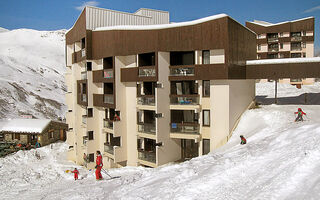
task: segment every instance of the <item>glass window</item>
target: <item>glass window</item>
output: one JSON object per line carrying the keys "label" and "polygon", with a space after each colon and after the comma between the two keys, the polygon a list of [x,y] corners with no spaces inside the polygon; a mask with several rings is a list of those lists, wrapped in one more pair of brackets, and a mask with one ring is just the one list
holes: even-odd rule
{"label": "glass window", "polygon": [[94,162],[94,154],[92,153],[93,154],[89,154],[89,162]]}
{"label": "glass window", "polygon": [[87,111],[87,117],[93,117],[93,108],[88,108]]}
{"label": "glass window", "polygon": [[88,138],[89,140],[93,140],[94,139],[93,132],[94,131],[88,131]]}
{"label": "glass window", "polygon": [[261,50],[261,45],[259,43],[258,48],[258,50]]}
{"label": "glass window", "polygon": [[208,50],[203,50],[202,53],[202,64],[210,64],[210,51]]}
{"label": "glass window", "polygon": [[283,49],[283,43],[280,43],[280,49]]}
{"label": "glass window", "polygon": [[208,80],[203,80],[203,97],[210,97],[210,81]]}
{"label": "glass window", "polygon": [[203,126],[210,126],[210,110],[203,110]]}
{"label": "glass window", "polygon": [[203,155],[205,155],[209,153],[210,151],[210,140],[208,139],[203,139]]}

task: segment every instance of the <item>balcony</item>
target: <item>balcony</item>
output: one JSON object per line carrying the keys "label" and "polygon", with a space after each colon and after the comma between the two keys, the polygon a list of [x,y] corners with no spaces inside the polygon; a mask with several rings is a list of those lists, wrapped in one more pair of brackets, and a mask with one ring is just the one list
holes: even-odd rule
{"label": "balcony", "polygon": [[114,146],[111,145],[107,143],[104,143],[104,151],[110,154],[114,155]]}
{"label": "balcony", "polygon": [[195,123],[171,123],[171,128],[170,132],[173,133],[191,134],[197,134],[197,136],[200,132],[199,131],[199,124]]}
{"label": "balcony", "polygon": [[103,97],[103,102],[107,104],[114,104],[114,98],[113,94],[104,94]]}
{"label": "balcony", "polygon": [[277,47],[272,47],[267,49],[269,50],[267,51],[272,52],[278,52],[279,50],[279,48]]}
{"label": "balcony", "polygon": [[195,70],[194,65],[190,65],[186,66],[170,66],[170,76],[183,76],[181,77],[190,76],[194,76],[195,74]]}
{"label": "balcony", "polygon": [[156,126],[155,124],[143,123],[139,123],[138,126],[138,132],[150,134],[155,135],[156,133]]}
{"label": "balcony", "polygon": [[87,72],[81,72],[81,80],[86,80],[87,78]]}
{"label": "balcony", "polygon": [[82,117],[82,124],[85,124],[83,125],[87,124],[87,117],[88,116],[84,115]]}
{"label": "balcony", "polygon": [[155,106],[155,96],[153,95],[142,95],[144,96],[137,97],[137,103],[138,105],[142,105]]}
{"label": "balcony", "polygon": [[81,94],[80,96],[80,100],[83,102],[87,102],[87,95],[85,94]]}
{"label": "balcony", "polygon": [[270,42],[278,42],[279,41],[278,37],[271,37],[267,39],[269,43]]}
{"label": "balcony", "polygon": [[113,79],[114,78],[113,75],[113,69],[107,69],[103,70],[103,78],[106,79]]}
{"label": "balcony", "polygon": [[302,47],[297,47],[299,46],[295,47],[291,47],[291,51],[301,51],[302,49]]}
{"label": "balcony", "polygon": [[138,67],[138,76],[141,77],[156,77],[156,70],[155,66],[144,66],[142,67]]}
{"label": "balcony", "polygon": [[291,39],[291,41],[302,41],[302,37],[300,36],[292,36]]}
{"label": "balcony", "polygon": [[199,95],[197,94],[192,94],[188,95],[170,95],[170,104],[175,105],[198,105],[199,103]]}
{"label": "balcony", "polygon": [[112,129],[113,131],[113,121],[112,121],[108,119],[104,119],[103,123],[104,121],[104,128]]}
{"label": "balcony", "polygon": [[138,150],[138,159],[149,162],[154,163],[156,163],[156,152],[150,152],[146,151]]}

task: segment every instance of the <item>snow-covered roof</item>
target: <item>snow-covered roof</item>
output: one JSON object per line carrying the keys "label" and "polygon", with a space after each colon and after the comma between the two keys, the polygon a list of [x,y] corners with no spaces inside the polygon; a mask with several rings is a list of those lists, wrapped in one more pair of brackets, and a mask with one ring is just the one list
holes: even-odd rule
{"label": "snow-covered roof", "polygon": [[215,15],[199,19],[191,21],[174,23],[169,24],[149,25],[126,25],[116,26],[100,27],[95,29],[94,31],[98,31],[115,30],[150,30],[165,29],[179,27],[188,26],[206,22],[209,21],[225,17],[229,16],[225,14],[217,14],[219,15]]}
{"label": "snow-covered roof", "polygon": [[320,57],[314,57],[312,58],[290,58],[272,59],[268,59],[250,60],[246,61],[246,65],[254,65],[271,64],[280,64],[297,63],[310,63],[319,62],[320,64]]}
{"label": "snow-covered roof", "polygon": [[312,16],[310,17],[302,18],[297,20],[287,21],[276,23],[272,23],[264,21],[255,20],[252,22],[248,22],[251,23],[267,27],[272,26],[283,24],[292,22],[296,22],[305,20],[310,19],[315,17]]}
{"label": "snow-covered roof", "polygon": [[10,132],[15,132],[34,133],[40,133],[48,126],[51,121],[50,119],[10,119],[12,120],[7,120],[3,125],[3,126],[0,130]]}

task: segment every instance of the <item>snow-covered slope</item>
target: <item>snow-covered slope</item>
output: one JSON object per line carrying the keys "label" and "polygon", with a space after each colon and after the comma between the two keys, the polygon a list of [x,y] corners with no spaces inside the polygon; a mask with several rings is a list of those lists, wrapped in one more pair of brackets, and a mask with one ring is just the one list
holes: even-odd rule
{"label": "snow-covered slope", "polygon": [[[180,164],[170,164],[154,169],[138,167],[128,167],[109,170],[110,175],[122,177],[117,179],[107,180],[108,176],[104,173],[105,180],[95,181],[94,172],[86,170],[78,166],[81,180],[74,181],[72,174],[65,173],[65,169],[73,169],[75,165],[65,160],[65,154],[67,147],[65,143],[54,144],[52,149],[48,145],[37,150],[41,155],[41,161],[34,156],[35,150],[18,152],[5,158],[0,158],[0,195],[2,199],[113,199],[149,199],[195,199],[199,200],[204,199],[273,199],[277,200],[288,199],[320,199],[320,105],[267,105],[257,109],[248,110],[242,117],[230,141],[222,148],[205,156],[199,157]],[[307,114],[306,121],[297,123],[293,122],[295,117],[293,112],[297,111],[297,107],[301,107]],[[244,135],[249,142],[245,145],[239,145],[239,134]]]}
{"label": "snow-covered slope", "polygon": [[66,90],[64,80],[65,67],[64,48],[64,36],[65,30],[55,31],[39,31],[27,29],[19,29],[0,33],[0,118],[17,117],[24,114],[29,114],[40,118],[44,117],[51,118],[56,118],[64,115],[66,109],[64,105],[65,103],[64,94]]}

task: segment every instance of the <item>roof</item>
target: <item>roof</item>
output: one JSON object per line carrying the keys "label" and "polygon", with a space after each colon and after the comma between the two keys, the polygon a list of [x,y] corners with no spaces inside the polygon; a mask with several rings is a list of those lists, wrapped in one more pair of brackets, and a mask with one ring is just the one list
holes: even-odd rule
{"label": "roof", "polygon": [[311,63],[320,62],[320,57],[314,57],[310,58],[290,58],[272,59],[268,59],[250,60],[246,61],[246,65],[256,65],[273,64],[280,64],[297,63]]}
{"label": "roof", "polygon": [[134,25],[116,26],[100,27],[95,29],[94,31],[98,31],[115,30],[154,30],[171,28],[187,26],[198,24],[213,20],[225,17],[228,17],[228,15],[224,14],[217,14],[219,15],[215,15],[199,19],[191,21],[174,23],[169,24],[149,25]]}
{"label": "roof", "polygon": [[10,132],[14,132],[33,133],[40,133],[48,126],[51,121],[50,119],[10,119],[12,120],[8,120],[5,122],[0,130],[3,131]]}
{"label": "roof", "polygon": [[296,22],[305,20],[310,19],[315,17],[312,16],[310,17],[308,17],[295,20],[290,21],[286,21],[277,23],[272,23],[264,21],[255,20],[252,22],[248,22],[251,23],[259,25],[266,27],[268,27],[282,24]]}

